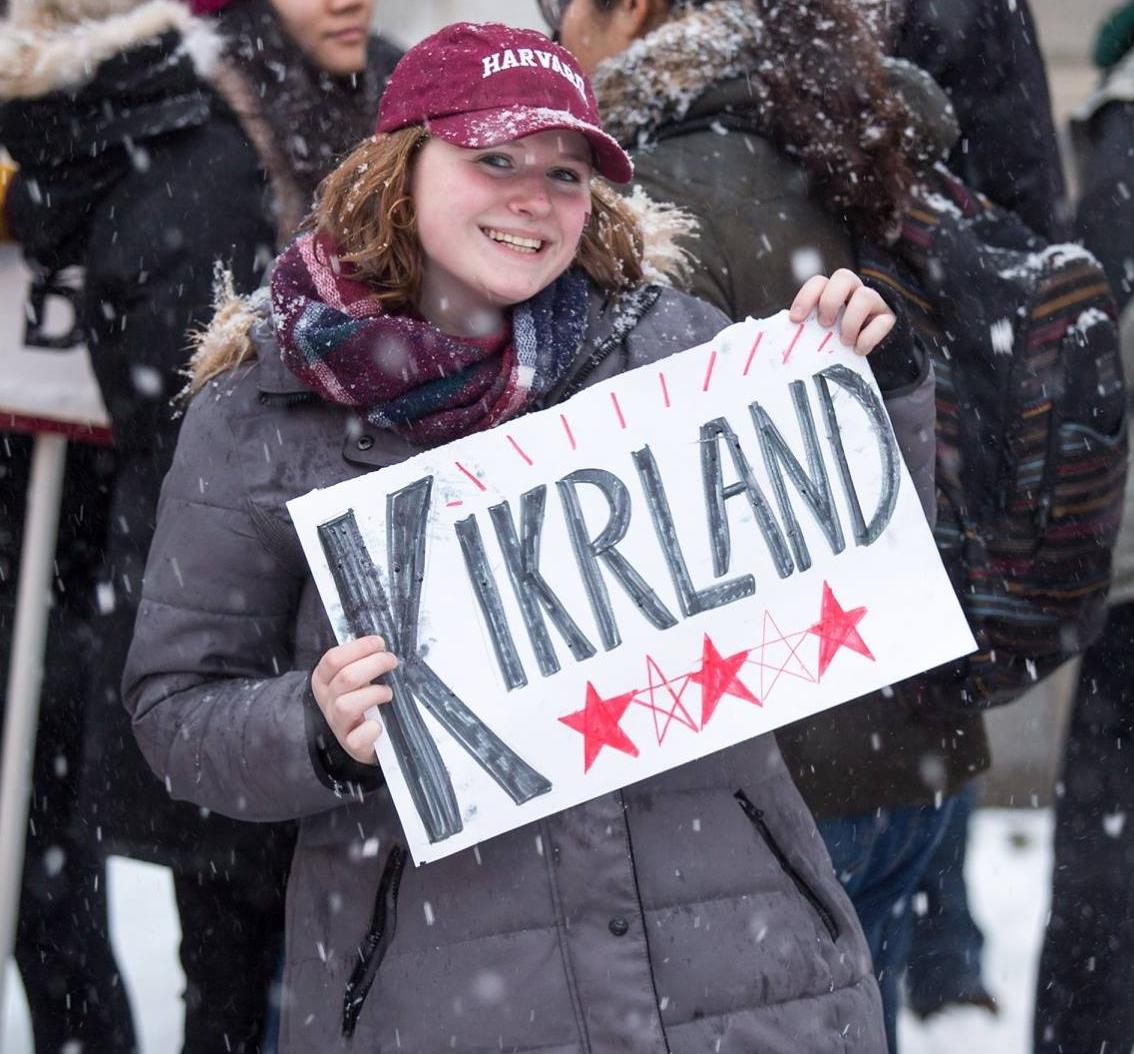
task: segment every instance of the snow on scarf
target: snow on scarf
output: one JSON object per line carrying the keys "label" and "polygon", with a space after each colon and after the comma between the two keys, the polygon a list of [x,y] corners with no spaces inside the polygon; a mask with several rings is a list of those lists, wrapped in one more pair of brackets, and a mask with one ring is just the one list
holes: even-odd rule
{"label": "snow on scarf", "polygon": [[373,426],[396,431],[418,445],[435,445],[487,428],[524,412],[559,380],[575,357],[583,340],[586,318],[586,277],[574,268],[512,312],[512,334],[487,339],[465,338],[444,334],[428,322],[411,316],[387,314],[371,285],[349,278],[349,267],[337,260],[333,243],[324,234],[303,234],[278,258],[271,282],[272,311],[284,365],[302,382],[326,400],[353,408]]}

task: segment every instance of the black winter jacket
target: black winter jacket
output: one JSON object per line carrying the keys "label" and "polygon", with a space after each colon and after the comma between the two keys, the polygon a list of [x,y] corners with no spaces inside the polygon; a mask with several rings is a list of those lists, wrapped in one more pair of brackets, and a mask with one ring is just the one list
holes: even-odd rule
{"label": "black winter jacket", "polygon": [[951,99],[962,134],[948,164],[971,186],[1017,214],[1038,234],[1056,242],[1067,235],[1066,192],[1043,59],[1033,18],[1027,0],[905,0],[888,6],[898,20],[890,51],[929,72]]}
{"label": "black winter jacket", "polygon": [[[47,268],[82,265],[86,277],[80,313],[114,432],[114,468],[103,499],[109,532],[86,556],[102,577],[92,631],[102,643],[89,671],[90,694],[85,705],[84,807],[108,849],[169,863],[175,858],[192,865],[226,860],[234,850],[255,859],[265,852],[267,833],[172,802],[139,753],[120,699],[120,679],[141,593],[142,573],[154,528],[160,484],[171,462],[179,428],[172,399],[183,386],[190,334],[211,316],[215,263],[225,264],[238,290],[250,291],[305,208],[239,69],[220,57],[217,33],[180,5],[155,0],[118,15],[69,27],[13,31],[27,51],[0,73],[0,139],[21,167],[7,199],[8,225],[30,259]],[[384,79],[397,54],[383,42],[370,48]],[[88,473],[74,471],[65,482],[71,492],[89,491]]]}
{"label": "black winter jacket", "polygon": [[[276,242],[267,181],[256,151],[229,107],[199,75],[185,47],[181,27],[170,25],[159,35],[136,41],[100,62],[89,79],[68,83],[66,70],[50,92],[6,99],[0,113],[0,139],[21,167],[8,197],[7,217],[28,258],[49,269],[80,264],[86,273],[79,310],[114,432],[114,469],[108,492],[108,534],[91,557],[99,563],[98,603],[91,630],[101,643],[91,661],[84,715],[83,813],[100,828],[106,848],[158,861],[224,858],[235,845],[262,854],[267,836],[223,818],[203,820],[199,811],[172,802],[141,760],[120,700],[118,684],[134,621],[161,480],[170,463],[178,431],[171,401],[181,386],[189,329],[205,321],[211,306],[214,259],[227,261],[242,288],[253,287]],[[70,476],[65,486],[83,490],[87,481]],[[92,38],[109,31],[105,25],[91,27]],[[72,655],[48,657],[57,662],[78,662]]]}
{"label": "black winter jacket", "polygon": [[1105,84],[1083,106],[1071,122],[1081,193],[1075,219],[1076,235],[1102,263],[1112,287],[1120,311],[1126,306],[1134,292],[1134,210],[1130,198],[1134,160],[1134,55],[1133,51],[1111,71]]}

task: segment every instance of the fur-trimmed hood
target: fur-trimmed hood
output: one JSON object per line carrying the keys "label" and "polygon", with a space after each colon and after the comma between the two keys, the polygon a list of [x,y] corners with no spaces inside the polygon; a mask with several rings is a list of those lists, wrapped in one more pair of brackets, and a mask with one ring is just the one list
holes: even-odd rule
{"label": "fur-trimmed hood", "polygon": [[[769,40],[768,26],[752,4],[741,0],[713,0],[661,25],[621,53],[601,63],[591,78],[606,130],[628,148],[642,147],[655,138],[659,130],[685,120],[706,96],[724,91],[755,125],[771,126],[773,101],[760,73],[785,60],[774,55]],[[927,73],[901,60],[884,59],[884,65],[892,88],[899,93],[920,124],[923,141],[948,149],[957,137],[956,121],[946,96]],[[890,8],[881,0],[860,0],[861,12],[876,38],[886,35],[880,23]],[[743,91],[726,92],[730,82],[742,82]],[[770,18],[781,9],[773,5]]]}
{"label": "fur-trimmed hood", "polygon": [[761,95],[758,74],[761,64],[768,60],[762,19],[750,5],[737,0],[715,0],[667,22],[635,42],[623,52],[601,63],[591,79],[606,130],[625,146],[638,147],[651,139],[659,128],[685,119],[692,105],[717,84],[748,76],[756,99]]}
{"label": "fur-trimmed hood", "polygon": [[109,16],[105,21],[25,27],[0,37],[3,47],[15,47],[17,62],[4,68],[0,78],[0,140],[19,167],[4,206],[14,234],[28,256],[48,266],[60,266],[83,255],[82,245],[101,200],[124,180],[148,170],[150,144],[172,133],[201,128],[212,118],[213,98],[201,76],[180,29],[190,21],[172,0],[153,0],[133,11]]}
{"label": "fur-trimmed hood", "polygon": [[[300,223],[309,205],[291,172],[289,161],[265,117],[256,86],[226,54],[226,40],[214,21],[192,16],[184,3],[172,0],[22,0],[0,26],[0,104],[0,139],[27,172],[66,189],[59,197],[73,205],[77,223],[84,199],[95,200],[126,170],[120,157],[115,172],[109,171],[112,144],[125,143],[133,161],[140,157],[134,150],[152,136],[206,122],[215,103],[209,98],[214,92],[235,115],[268,176],[279,244],[284,244]],[[32,253],[72,235],[63,218],[47,222],[42,238],[26,231],[19,236]]]}
{"label": "fur-trimmed hood", "polygon": [[111,0],[57,0],[53,3],[25,3],[14,3],[10,19],[0,25],[0,100],[31,99],[59,91],[73,91],[90,82],[101,64],[114,57],[171,31],[178,33],[201,76],[208,76],[215,68],[222,47],[219,36],[210,24],[191,15],[185,5],[177,0],[148,0],[140,4]]}

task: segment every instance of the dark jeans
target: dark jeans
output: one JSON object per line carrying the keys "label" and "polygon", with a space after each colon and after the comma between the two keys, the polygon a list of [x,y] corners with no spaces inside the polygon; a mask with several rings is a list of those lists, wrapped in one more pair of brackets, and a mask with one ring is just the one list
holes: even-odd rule
{"label": "dark jeans", "polygon": [[28,838],[16,939],[15,957],[27,997],[36,1051],[48,1054],[77,1050],[114,1054],[130,1054],[137,1049],[129,1003],[109,941],[104,862],[79,842],[53,840],[49,846],[37,835]]}
{"label": "dark jeans", "polygon": [[[248,825],[247,851],[238,852],[233,842],[208,842],[195,808],[181,806],[193,823],[185,823],[184,852],[164,851],[176,833],[158,802],[165,790],[147,773],[147,787],[123,783],[124,771],[105,734],[96,742],[95,731],[116,717],[124,735],[131,735],[116,689],[131,627],[116,624],[126,615],[120,602],[114,618],[96,609],[97,584],[105,559],[113,467],[109,452],[73,443],[68,449],[37,738],[15,955],[27,996],[37,1054],[58,1054],[80,1044],[84,1054],[134,1054],[136,1043],[131,1011],[109,940],[103,850],[124,812],[154,826],[152,851],[140,856],[171,867],[182,931],[181,960],[186,976],[184,1054],[259,1054],[269,1001],[282,946],[284,889],[290,856],[288,834]],[[31,439],[0,435],[0,717],[10,649]],[[117,808],[100,813],[92,810],[93,785],[87,777],[92,767],[101,774],[108,794],[98,799]],[[90,709],[105,702],[91,686],[99,670],[111,685],[105,712]]]}
{"label": "dark jeans", "polygon": [[[283,951],[284,899],[278,868],[265,867],[271,872],[263,882],[253,882],[225,875],[174,873],[174,884],[183,937],[179,955],[187,978],[185,997],[185,1029],[183,1054],[262,1054],[270,1002],[278,1001],[277,968]],[[241,861],[240,876],[247,879],[254,861]]]}
{"label": "dark jeans", "polygon": [[1065,751],[1062,792],[1056,803],[1051,911],[1040,961],[1034,1024],[1035,1054],[1129,1054],[1134,1041],[1134,1000],[1131,996],[1131,974],[1134,970],[1134,665],[1134,603],[1113,608],[1101,639],[1085,653]]}
{"label": "dark jeans", "polygon": [[911,806],[880,809],[864,815],[818,822],[818,828],[828,848],[836,872],[856,910],[872,956],[881,991],[886,1032],[891,1054],[897,1054],[896,1021],[900,998],[900,981],[905,969],[912,932],[912,897],[942,834],[953,806],[950,798],[939,809],[932,806]]}
{"label": "dark jeans", "polygon": [[[27,996],[36,1052],[50,1054],[74,1048],[101,1054],[130,1054],[136,1047],[130,1007],[109,941],[104,861],[94,833],[78,817],[78,779],[82,755],[82,711],[92,654],[97,646],[90,629],[94,603],[95,572],[100,559],[109,505],[105,483],[112,467],[109,452],[73,443],[68,449],[55,564],[56,578],[48,624],[38,726],[32,765],[27,836],[14,954]],[[4,710],[26,490],[32,441],[29,437],[0,435],[0,718]]]}
{"label": "dark jeans", "polygon": [[970,782],[955,796],[953,809],[937,848],[927,866],[919,890],[926,897],[926,911],[914,916],[913,937],[906,973],[906,994],[911,1009],[924,1014],[952,1003],[965,1003],[986,994],[981,973],[981,954],[985,938],[970,913],[964,874],[969,822],[976,798],[976,782]]}

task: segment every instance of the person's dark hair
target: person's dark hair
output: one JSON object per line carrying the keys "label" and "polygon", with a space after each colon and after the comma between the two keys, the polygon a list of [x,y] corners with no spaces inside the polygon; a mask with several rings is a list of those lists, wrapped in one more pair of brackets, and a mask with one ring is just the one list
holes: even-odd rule
{"label": "person's dark hair", "polygon": [[[855,235],[884,243],[897,234],[910,189],[923,165],[938,153],[921,120],[890,85],[879,43],[855,0],[734,0],[726,6],[734,22],[739,7],[752,27],[741,49],[753,93],[761,103],[755,130],[803,168],[821,205]],[[713,19],[716,4],[669,0],[669,23],[685,17]],[[571,0],[592,5],[599,13],[611,10],[618,0]],[[748,114],[737,118],[747,128]]]}
{"label": "person's dark hair", "polygon": [[860,235],[879,242],[890,241],[897,233],[916,171],[932,154],[931,145],[923,140],[920,123],[889,84],[878,45],[852,0],[808,0],[804,3],[783,3],[776,0],[751,0],[764,23],[768,57],[757,70],[771,101],[769,135],[777,147],[800,162],[825,207]]}

